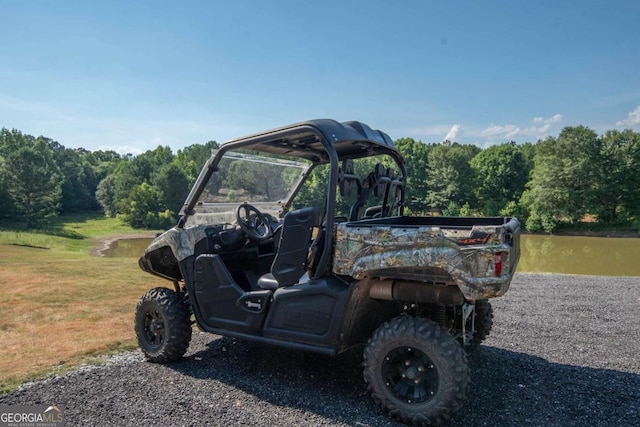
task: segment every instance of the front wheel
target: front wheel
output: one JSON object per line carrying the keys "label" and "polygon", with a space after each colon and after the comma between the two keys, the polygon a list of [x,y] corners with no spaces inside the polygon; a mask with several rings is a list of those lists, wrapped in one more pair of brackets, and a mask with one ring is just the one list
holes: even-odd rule
{"label": "front wheel", "polygon": [[182,297],[176,292],[167,288],[159,287],[150,290],[143,295],[137,305],[135,319],[135,330],[139,345],[146,358],[151,362],[164,363],[179,359],[184,355],[189,345],[192,333],[189,308]]}
{"label": "front wheel", "polygon": [[463,405],[469,385],[469,371],[465,353],[457,341],[436,323],[427,319],[408,316],[402,316],[385,323],[376,330],[366,346],[364,353],[364,378],[375,402],[389,415],[407,424],[418,426],[427,425],[439,425],[449,420]]}

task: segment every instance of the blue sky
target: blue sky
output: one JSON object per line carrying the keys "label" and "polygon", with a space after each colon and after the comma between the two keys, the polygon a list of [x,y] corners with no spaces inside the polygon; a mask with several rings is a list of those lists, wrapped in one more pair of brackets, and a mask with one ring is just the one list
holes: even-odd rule
{"label": "blue sky", "polygon": [[582,124],[597,131],[630,128],[640,132],[640,3],[636,1],[467,1],[180,1],[0,1],[0,127],[16,128],[26,133],[51,137],[66,146],[136,153],[167,144],[174,150],[213,139],[219,142],[255,132],[313,118],[359,120],[389,133],[392,138],[412,137],[429,143],[449,139],[483,147],[512,140],[523,142],[558,134],[563,127]]}

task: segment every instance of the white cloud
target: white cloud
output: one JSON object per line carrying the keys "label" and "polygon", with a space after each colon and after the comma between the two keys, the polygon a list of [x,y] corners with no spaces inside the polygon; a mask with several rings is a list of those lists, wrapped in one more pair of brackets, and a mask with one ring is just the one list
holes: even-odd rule
{"label": "white cloud", "polygon": [[532,120],[533,125],[526,127],[522,127],[511,124],[500,125],[492,124],[479,133],[486,140],[485,145],[492,145],[490,144],[505,142],[509,140],[520,139],[531,139],[535,140],[545,138],[549,133],[553,126],[561,122],[565,117],[561,114],[556,114],[548,118],[540,117],[534,117]]}
{"label": "white cloud", "polygon": [[128,154],[138,155],[145,151],[137,147],[127,146],[119,146],[121,145],[110,146],[102,145],[97,148],[103,151],[114,151],[119,154],[123,155]]}
{"label": "white cloud", "polygon": [[500,126],[492,123],[489,127],[485,128],[481,133],[482,136],[489,139],[504,138],[513,138],[517,136],[521,132],[520,128],[514,125],[509,124]]}
{"label": "white cloud", "polygon": [[558,123],[564,119],[564,116],[561,114],[555,114],[555,115],[548,119],[542,121],[545,123],[549,123],[552,124]]}
{"label": "white cloud", "polygon": [[449,141],[456,142],[460,136],[464,133],[464,130],[461,125],[457,124],[454,124],[446,135],[443,140],[445,141]]}
{"label": "white cloud", "polygon": [[618,126],[624,126],[633,127],[639,125],[640,125],[640,107],[639,105],[636,109],[629,113],[627,119],[616,122],[617,127]]}
{"label": "white cloud", "polygon": [[530,137],[534,137],[538,139],[541,139],[547,136],[549,131],[554,124],[561,122],[564,117],[562,114],[556,114],[551,117],[546,119],[539,117],[534,118],[533,123],[542,123],[542,126],[532,126],[524,129],[521,136]]}

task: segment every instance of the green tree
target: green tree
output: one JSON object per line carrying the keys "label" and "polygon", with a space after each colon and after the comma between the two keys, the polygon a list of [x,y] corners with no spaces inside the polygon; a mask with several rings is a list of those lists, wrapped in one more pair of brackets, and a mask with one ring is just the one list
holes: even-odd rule
{"label": "green tree", "polygon": [[159,193],[164,206],[175,214],[179,212],[188,194],[190,188],[187,178],[181,169],[174,162],[161,167],[157,174],[155,174],[152,183]]}
{"label": "green tree", "polygon": [[267,200],[272,200],[284,197],[286,185],[282,175],[282,168],[265,163],[252,162],[241,160],[231,162],[225,182],[223,186],[232,188],[243,189],[249,194],[262,196]]}
{"label": "green tree", "polygon": [[474,172],[469,162],[481,151],[479,147],[471,145],[463,145],[456,143],[444,143],[432,146],[429,157],[427,168],[427,201],[432,208],[438,208],[451,215],[455,214],[466,202],[472,206],[475,205],[473,190],[474,186]]}
{"label": "green tree", "polygon": [[[85,176],[88,181],[86,185],[89,190],[92,194],[95,194],[101,181],[109,175],[114,173],[115,170],[120,163],[127,160],[114,151],[104,151],[100,150],[93,152],[86,152],[85,150],[79,149],[82,153],[82,158],[85,169],[91,169],[87,173],[86,171]],[[101,205],[100,205],[96,196],[97,208],[99,209]]]}
{"label": "green tree", "polygon": [[165,209],[161,200],[161,193],[154,187],[145,182],[141,184],[137,185],[132,188],[130,193],[124,201],[123,205],[125,212],[121,215],[124,222],[135,228],[165,228],[169,227],[174,219],[172,214],[169,210]]}
{"label": "green tree", "polygon": [[474,190],[480,208],[486,216],[498,215],[511,202],[517,202],[521,197],[527,183],[530,170],[520,147],[514,142],[492,146],[478,153],[471,161],[471,166],[474,171],[476,179],[476,185]]}
{"label": "green tree", "polygon": [[595,206],[594,212],[597,216],[599,222],[614,223],[627,220],[640,214],[640,175],[638,171],[640,163],[640,134],[629,130],[620,131],[610,130],[603,135],[599,159],[600,172],[597,184],[596,195],[598,202]]}
{"label": "green tree", "polygon": [[99,151],[89,152],[84,155],[84,159],[93,169],[93,174],[95,178],[95,187],[97,187],[98,183],[108,175],[114,172],[119,163],[126,161],[127,160],[114,151],[107,151],[97,150]]}
{"label": "green tree", "polygon": [[25,138],[26,144],[16,150],[9,152],[6,158],[6,164],[11,166],[5,169],[5,179],[11,199],[15,201],[15,209],[20,219],[24,220],[29,227],[40,227],[50,218],[58,214],[60,206],[62,192],[61,187],[63,176],[55,161],[50,147],[42,140],[37,140],[33,144],[29,144],[29,138]]}
{"label": "green tree", "polygon": [[182,170],[188,181],[189,185],[192,185],[195,181],[207,160],[211,157],[213,150],[215,150],[219,147],[216,141],[209,141],[204,144],[195,144],[185,147],[184,149],[178,150],[174,160],[178,167]]}
{"label": "green tree", "polygon": [[97,182],[95,182],[95,173],[92,167],[84,158],[88,152],[83,149],[74,149],[66,148],[57,142],[48,138],[40,137],[40,139],[51,147],[55,160],[63,175],[62,188],[62,213],[68,213],[93,210],[99,209],[95,197],[95,193]]}
{"label": "green tree", "polygon": [[110,174],[100,181],[97,187],[95,194],[96,199],[107,217],[115,217],[117,213],[117,206],[115,198],[115,183],[116,179],[114,174]]}
{"label": "green tree", "polygon": [[134,187],[144,183],[150,184],[155,174],[164,166],[169,164],[173,161],[174,157],[169,147],[164,147],[160,146],[153,150],[150,150],[135,157],[130,160],[119,163],[113,172],[115,177],[113,199],[115,202],[115,207],[118,212],[126,213],[128,209],[126,201],[131,192]]}
{"label": "green tree", "polygon": [[22,134],[19,130],[15,129],[10,130],[6,128],[2,128],[0,131],[0,155],[4,155],[5,157],[10,153],[18,149],[26,144],[32,144],[35,140],[34,136]]}
{"label": "green tree", "polygon": [[401,138],[395,141],[395,145],[402,154],[405,159],[408,178],[405,186],[406,190],[406,205],[412,211],[423,211],[427,210],[429,205],[427,176],[429,153],[432,147],[419,141],[409,138]]}
{"label": "green tree", "polygon": [[523,161],[525,162],[524,168],[531,173],[534,165],[535,149],[536,145],[529,142],[525,142],[519,146],[523,157]]}
{"label": "green tree", "polygon": [[583,126],[563,128],[558,138],[549,137],[537,143],[529,190],[523,196],[522,200],[530,211],[530,216],[527,222],[527,228],[533,231],[541,229],[550,232],[561,222],[574,223],[583,218],[586,213],[593,212],[598,202],[595,189],[597,184],[600,140],[595,132]]}
{"label": "green tree", "polygon": [[8,172],[7,165],[6,161],[2,155],[0,155],[0,199],[3,203],[0,203],[0,219],[8,217],[12,214],[15,204],[8,189]]}

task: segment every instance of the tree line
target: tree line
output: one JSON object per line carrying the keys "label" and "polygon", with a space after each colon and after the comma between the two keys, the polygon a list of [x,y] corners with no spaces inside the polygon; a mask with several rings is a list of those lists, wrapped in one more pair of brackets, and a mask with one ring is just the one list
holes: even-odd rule
{"label": "tree line", "polygon": [[397,146],[408,158],[410,208],[423,211],[438,208],[446,215],[518,216],[529,231],[552,232],[563,226],[572,226],[585,219],[597,222],[599,227],[626,227],[640,232],[640,132],[610,130],[601,135],[584,126],[564,127],[557,137],[551,136],[534,144],[509,142],[484,149],[471,145],[462,145],[455,143],[425,144],[406,138],[396,141]]}
{"label": "tree line", "polygon": [[[454,142],[426,143],[409,138],[400,138],[394,142],[407,161],[407,211],[414,214],[518,216],[529,231],[553,232],[562,226],[571,226],[585,219],[597,222],[600,227],[625,227],[640,231],[640,132],[611,130],[600,135],[585,126],[565,127],[559,134],[533,143],[518,144],[512,141],[486,148]],[[159,147],[136,156],[119,154],[113,151],[94,151],[67,148],[50,138],[27,135],[17,130],[2,128],[0,132],[0,222],[22,221],[29,227],[42,227],[55,215],[99,210],[108,216],[118,216],[126,223],[137,228],[165,228],[174,224],[184,199],[212,150],[218,147],[215,141],[191,145],[174,153],[169,147]]]}
{"label": "tree line", "polygon": [[202,166],[217,145],[214,141],[188,146],[174,154],[169,147],[159,147],[136,156],[119,154],[114,151],[89,151],[82,148],[67,148],[52,139],[41,136],[37,138],[14,129],[1,128],[0,133],[0,223],[24,222],[28,227],[35,228],[45,227],[50,219],[60,214],[99,211],[110,217],[119,216],[126,223],[136,228],[165,228],[174,224],[179,210]]}

